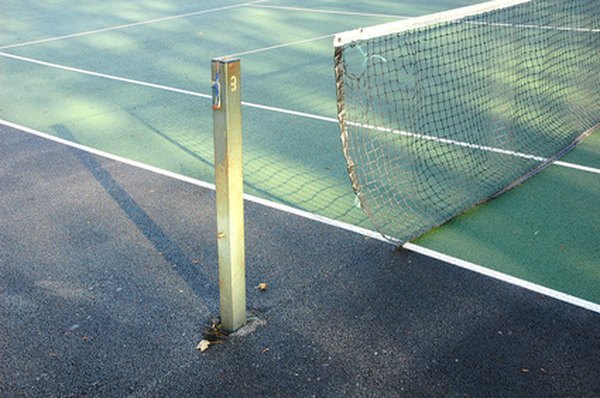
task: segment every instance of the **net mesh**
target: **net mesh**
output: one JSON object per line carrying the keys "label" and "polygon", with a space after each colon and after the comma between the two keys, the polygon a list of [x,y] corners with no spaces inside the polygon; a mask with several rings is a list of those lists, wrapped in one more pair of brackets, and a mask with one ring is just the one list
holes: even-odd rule
{"label": "net mesh", "polygon": [[385,236],[405,243],[460,213],[513,187],[537,172],[567,151],[600,124],[600,0],[534,0],[462,17],[453,16],[445,21],[435,18],[432,24],[409,29],[410,21],[401,22],[396,32],[364,39],[354,38],[348,43],[336,46],[335,55],[339,118],[344,152],[351,181],[359,204]]}

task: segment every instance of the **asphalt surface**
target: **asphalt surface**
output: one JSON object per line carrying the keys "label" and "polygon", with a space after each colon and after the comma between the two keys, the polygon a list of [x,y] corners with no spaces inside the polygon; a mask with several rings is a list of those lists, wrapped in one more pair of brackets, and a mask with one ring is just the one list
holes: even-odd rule
{"label": "asphalt surface", "polygon": [[[248,334],[233,336],[201,353],[195,349],[207,324],[218,315],[218,299],[214,194],[210,190],[145,171],[5,127],[0,127],[0,397],[123,397],[266,396],[289,397],[543,396],[600,397],[600,315],[407,251],[396,252],[385,243],[252,203],[246,203],[246,233],[248,310],[260,320]],[[266,292],[253,288],[261,282],[270,285]]]}

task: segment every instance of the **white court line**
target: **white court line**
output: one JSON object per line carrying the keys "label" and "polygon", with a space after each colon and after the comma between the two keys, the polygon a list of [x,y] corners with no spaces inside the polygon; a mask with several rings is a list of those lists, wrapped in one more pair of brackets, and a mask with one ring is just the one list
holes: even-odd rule
{"label": "white court line", "polygon": [[451,145],[490,152],[542,162],[546,162],[548,159],[538,156],[504,149],[465,142],[461,141],[438,137],[417,133],[404,131],[385,127],[359,123],[348,121],[346,123],[351,126],[377,131],[389,133],[396,135],[421,139],[427,141],[433,141],[449,145]]}
{"label": "white court line", "polygon": [[529,29],[542,30],[565,31],[571,32],[592,33],[600,33],[600,29],[581,28],[573,27],[565,27],[557,26],[541,25],[521,24],[499,23],[485,22],[465,21],[463,22],[459,21],[456,23],[461,23],[484,26],[501,27],[512,28]]}
{"label": "white court line", "polygon": [[[479,265],[420,246],[410,243],[405,243],[403,248],[425,256],[513,285],[535,292],[548,297],[600,314],[600,305],[592,302],[588,301],[496,271],[491,270]],[[208,189],[215,190],[214,184],[209,183],[132,160],[59,138],[37,130],[5,120],[0,119],[2,125],[58,143],[131,166]],[[244,194],[245,200],[287,213],[315,221],[387,243],[393,244],[376,232],[284,205],[256,197],[252,195]]]}
{"label": "white court line", "polygon": [[404,32],[440,23],[447,23],[466,18],[466,17],[491,11],[506,8],[520,4],[531,2],[531,0],[495,0],[464,7],[404,20],[387,23],[353,30],[339,33],[335,36],[334,43],[335,47],[341,47],[356,41],[363,40],[367,40],[376,37]]}
{"label": "white court line", "polygon": [[411,17],[405,16],[388,14],[368,13],[358,12],[344,11],[334,10],[320,9],[297,7],[283,6],[267,5],[256,3],[247,5],[254,8],[263,8],[293,11],[316,13],[327,14],[342,15],[353,16],[376,17],[387,18],[402,19],[406,19]]}
{"label": "white court line", "polygon": [[121,82],[143,86],[177,93],[193,96],[211,99],[210,95],[195,92],[147,82],[101,73],[91,71],[79,68],[65,66],[48,62],[1,52],[0,51],[0,56],[12,59],[35,64],[61,70],[87,75]]}
{"label": "white court line", "polygon": [[[244,7],[252,4],[256,2],[245,2],[245,3],[192,12],[164,17],[149,20],[126,24],[76,33],[54,37],[42,39],[2,46],[0,46],[0,50],[22,47],[37,44],[50,42],[85,36],[100,33],[124,29],[144,25],[184,18],[236,8]],[[261,2],[262,0],[257,1]]]}
{"label": "white court line", "polygon": [[325,35],[297,41],[284,43],[267,47],[260,48],[227,55],[218,58],[227,58],[240,57],[238,56],[253,54],[291,46],[317,41],[329,38],[333,38],[334,34],[328,34],[330,35]]}
{"label": "white court line", "polygon": [[[100,73],[78,68],[70,67],[29,58],[6,53],[0,51],[0,56],[25,62],[32,63],[61,70],[137,85],[187,95],[209,99],[213,99],[211,95],[157,84]],[[350,122],[346,123],[350,125],[400,135],[409,136],[426,140],[438,142],[449,145],[454,145],[523,158],[543,162],[547,161],[548,159],[534,155],[511,151],[499,148],[485,146],[459,141],[416,133],[407,132],[388,128]],[[337,118],[328,117],[276,107],[242,101],[242,105],[247,107],[316,120],[338,124]],[[551,163],[555,165],[593,173],[600,174],[600,170],[592,167],[582,166],[562,161]]]}
{"label": "white court line", "polygon": [[460,259],[420,246],[410,243],[405,243],[403,248],[440,261],[504,282],[567,303],[600,314],[600,305],[559,291],[518,278],[489,269],[477,264]]}
{"label": "white court line", "polygon": [[600,169],[571,163],[560,161],[555,161],[553,164],[564,167],[587,172],[595,174],[600,174]]}

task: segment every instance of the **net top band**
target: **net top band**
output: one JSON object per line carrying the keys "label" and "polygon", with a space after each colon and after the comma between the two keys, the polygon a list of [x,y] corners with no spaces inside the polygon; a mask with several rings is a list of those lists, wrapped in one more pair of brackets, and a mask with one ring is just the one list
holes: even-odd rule
{"label": "net top band", "polygon": [[334,47],[341,47],[360,40],[365,40],[381,36],[403,32],[435,24],[455,21],[467,17],[499,9],[506,8],[525,3],[531,2],[533,0],[492,0],[492,1],[433,14],[393,22],[339,33],[334,36]]}

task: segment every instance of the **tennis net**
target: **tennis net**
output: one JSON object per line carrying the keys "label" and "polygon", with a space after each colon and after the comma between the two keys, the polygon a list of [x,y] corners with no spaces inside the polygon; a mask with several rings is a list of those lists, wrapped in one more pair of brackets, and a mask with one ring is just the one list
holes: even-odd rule
{"label": "tennis net", "polygon": [[368,215],[382,235],[401,242],[411,240],[470,208],[512,188],[550,164],[598,127],[600,120],[600,0],[505,0],[489,2],[432,15],[346,32],[335,36],[335,67],[339,120],[344,154],[357,203]]}

